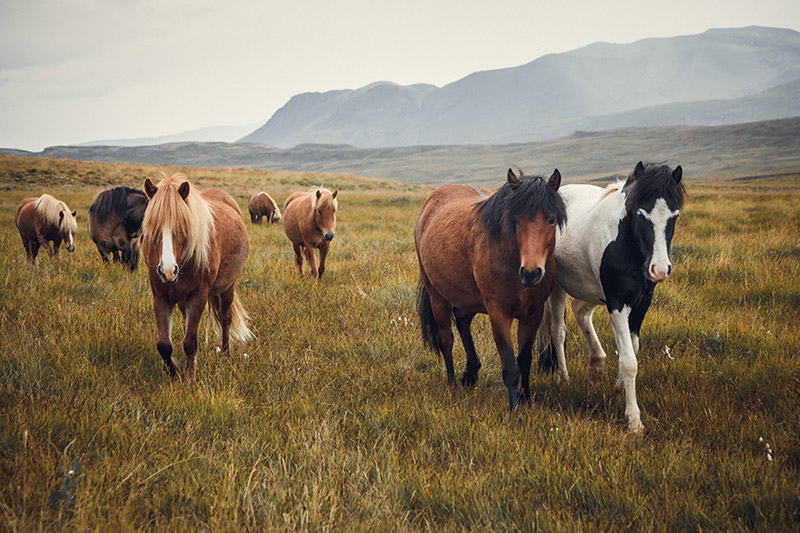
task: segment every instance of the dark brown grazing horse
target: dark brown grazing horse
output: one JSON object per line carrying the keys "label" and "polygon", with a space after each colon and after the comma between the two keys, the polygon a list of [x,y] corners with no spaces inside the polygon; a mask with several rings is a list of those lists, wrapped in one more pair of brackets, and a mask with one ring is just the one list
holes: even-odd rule
{"label": "dark brown grazing horse", "polygon": [[[326,188],[321,187],[308,192],[297,191],[291,194],[287,199],[284,206],[283,221],[284,231],[292,243],[294,252],[295,264],[301,276],[303,272],[303,254],[309,264],[312,276],[316,281],[321,277],[325,270],[326,257],[328,253],[330,242],[334,237],[338,202],[336,198],[339,190],[332,192]],[[319,267],[317,267],[314,249],[319,249]]]}
{"label": "dark brown grazing horse", "polygon": [[[555,283],[555,265],[553,255],[556,239],[556,227],[564,224],[566,217],[565,205],[557,192],[562,178],[557,169],[548,180],[538,176],[517,176],[509,169],[506,182],[494,195],[485,189],[463,185],[445,185],[435,190],[423,204],[415,224],[415,243],[421,274],[418,310],[424,340],[429,347],[443,355],[449,384],[455,382],[452,356],[453,340],[450,320],[453,315],[467,355],[466,369],[461,378],[462,385],[474,385],[481,364],[476,352],[470,327],[476,313],[488,313],[494,339],[501,358],[503,380],[508,392],[509,406],[513,412],[519,400],[530,398],[529,379],[533,345],[543,312],[543,307]],[[518,322],[519,357],[515,359],[511,331],[512,321],[516,318]]]}
{"label": "dark brown grazing horse", "polygon": [[[66,241],[66,248],[68,252],[74,252],[74,235],[77,230],[76,211],[71,211],[64,202],[59,200],[48,194],[44,194],[37,198],[25,198],[18,206],[15,213],[15,222],[20,234],[29,261],[33,264],[37,256],[40,246],[45,246],[50,256],[57,255],[62,241]],[[52,247],[50,241],[54,242]]]}
{"label": "dark brown grazing horse", "polygon": [[186,379],[190,382],[194,377],[198,327],[207,301],[210,316],[221,333],[223,351],[229,348],[229,334],[244,342],[253,336],[247,325],[247,315],[236,294],[234,284],[242,272],[249,249],[249,240],[239,207],[227,193],[218,189],[197,190],[182,174],[178,173],[165,178],[156,186],[147,178],[144,185],[149,201],[144,217],[142,250],[148,269],[158,332],[157,348],[170,375],[176,377],[178,365],[172,357],[171,328],[174,308],[176,303],[183,316],[185,333],[183,345],[187,360]]}
{"label": "dark brown grazing horse", "polygon": [[266,217],[269,223],[275,223],[281,220],[281,212],[276,202],[270,195],[265,192],[258,192],[260,193],[250,195],[248,199],[248,208],[250,215],[252,224],[262,224],[262,217]]}
{"label": "dark brown grazing horse", "polygon": [[148,199],[143,191],[129,187],[122,186],[100,192],[89,209],[88,224],[89,237],[93,240],[104,263],[109,264],[111,257],[115,263],[122,261],[133,271],[137,270],[139,258],[140,234],[144,214]]}

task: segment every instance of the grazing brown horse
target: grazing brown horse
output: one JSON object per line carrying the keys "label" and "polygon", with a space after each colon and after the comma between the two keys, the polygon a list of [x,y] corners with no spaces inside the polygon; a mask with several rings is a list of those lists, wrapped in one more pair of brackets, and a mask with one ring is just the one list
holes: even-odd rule
{"label": "grazing brown horse", "polygon": [[218,189],[197,190],[182,174],[178,173],[168,177],[164,176],[157,187],[147,178],[144,184],[146,193],[150,200],[144,215],[142,249],[148,269],[158,333],[157,348],[170,375],[176,376],[178,365],[172,357],[171,331],[173,311],[176,303],[183,316],[185,333],[183,346],[186,357],[186,377],[190,382],[194,377],[198,326],[207,302],[210,316],[221,333],[223,351],[229,348],[229,334],[243,341],[254,337],[247,326],[247,315],[236,294],[234,284],[242,272],[249,248],[249,241],[238,204],[226,193]]}
{"label": "grazing brown horse", "polygon": [[[15,222],[20,234],[29,261],[33,264],[37,256],[40,246],[45,246],[50,256],[57,255],[62,241],[66,241],[66,248],[68,252],[74,252],[74,235],[77,230],[76,211],[71,211],[64,202],[59,200],[48,194],[44,194],[37,198],[26,198],[18,206],[15,213]],[[52,247],[50,241],[54,242]]]}
{"label": "grazing brown horse", "polygon": [[89,237],[93,240],[104,263],[109,264],[111,257],[115,263],[122,261],[133,271],[137,270],[139,258],[140,234],[144,214],[148,199],[142,190],[122,186],[100,192],[89,209],[88,224]]}
{"label": "grazing brown horse", "polygon": [[[472,320],[477,313],[488,314],[494,339],[501,358],[503,380],[508,392],[510,410],[514,410],[519,399],[529,399],[529,377],[533,345],[543,312],[543,307],[555,283],[555,265],[553,255],[556,239],[556,228],[566,221],[565,205],[557,192],[562,178],[556,169],[548,181],[538,176],[517,176],[509,169],[506,182],[494,195],[485,189],[463,185],[445,185],[435,190],[423,204],[415,224],[415,243],[421,274],[418,310],[424,340],[429,347],[443,355],[449,384],[455,382],[452,356],[453,340],[450,320],[453,315],[467,355],[466,369],[461,378],[462,385],[470,386],[475,383],[481,363],[477,355],[470,329]],[[519,357],[515,360],[511,331],[512,321],[516,318],[518,322]]]}
{"label": "grazing brown horse", "polygon": [[265,192],[258,192],[260,193],[250,195],[248,199],[248,208],[252,223],[257,224],[262,224],[262,217],[266,216],[268,223],[275,223],[281,220],[281,212],[276,202],[270,195]]}
{"label": "grazing brown horse", "polygon": [[[287,199],[284,206],[283,221],[284,231],[292,243],[296,265],[301,277],[303,272],[303,253],[308,261],[312,277],[317,281],[325,271],[325,264],[330,242],[334,237],[338,202],[336,198],[339,190],[332,192],[326,188],[321,187],[308,192],[297,191],[291,194]],[[314,248],[319,249],[319,269],[316,263]]]}

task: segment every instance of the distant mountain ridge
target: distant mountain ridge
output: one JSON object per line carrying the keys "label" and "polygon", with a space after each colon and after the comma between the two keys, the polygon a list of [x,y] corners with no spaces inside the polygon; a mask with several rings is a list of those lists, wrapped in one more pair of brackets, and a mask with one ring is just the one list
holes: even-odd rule
{"label": "distant mountain ridge", "polygon": [[322,93],[305,93],[294,96],[261,127],[239,140],[287,148],[307,142],[344,143],[361,147],[528,142],[558,137],[588,127],[600,130],[631,126],[719,124],[800,116],[800,99],[796,97],[800,75],[800,33],[789,29],[752,27],[733,29],[713,29],[697,35],[639,40],[630,44],[595,43],[566,53],[546,55],[519,67],[477,72],[441,88],[423,84],[404,86],[382,81],[354,90],[339,90]]}
{"label": "distant mountain ridge", "polygon": [[236,126],[214,126],[183,132],[155,137],[151,137],[124,139],[115,139],[97,140],[76,144],[72,146],[148,146],[158,144],[181,142],[233,142],[249,132],[255,127],[253,124]]}

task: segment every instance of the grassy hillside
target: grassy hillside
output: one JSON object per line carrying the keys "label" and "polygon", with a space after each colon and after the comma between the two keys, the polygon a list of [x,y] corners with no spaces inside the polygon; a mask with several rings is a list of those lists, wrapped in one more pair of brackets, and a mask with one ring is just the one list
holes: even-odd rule
{"label": "grassy hillside", "polygon": [[[429,188],[344,176],[231,169],[181,168],[199,187],[222,186],[243,206],[248,193],[266,189],[282,204],[289,192],[323,182],[340,190],[338,223],[325,276],[318,285],[295,274],[289,244],[280,226],[247,226],[252,248],[238,288],[257,340],[233,344],[230,355],[216,353],[213,333],[201,334],[196,384],[169,380],[155,348],[155,326],[146,274],[103,265],[85,230],[87,210],[96,192],[113,185],[136,185],[157,173],[156,167],[0,157],[0,522],[3,530],[65,529],[252,530],[275,529],[352,530],[610,530],[637,529],[792,530],[800,525],[800,420],[796,414],[800,399],[800,244],[800,174],[753,180],[692,181],[673,244],[674,277],[659,287],[642,331],[638,393],[646,434],[639,438],[626,434],[622,399],[613,392],[617,363],[606,312],[599,311],[594,322],[610,356],[606,379],[598,386],[588,385],[586,351],[571,315],[568,319],[569,385],[558,386],[551,375],[532,375],[533,403],[509,418],[498,358],[485,317],[475,320],[475,338],[484,365],[475,390],[448,389],[442,361],[422,346],[414,312],[417,271],[412,232],[415,215]],[[80,212],[76,252],[28,265],[12,217],[19,199],[47,191]],[[173,338],[180,361],[182,325],[177,319]],[[465,363],[460,343],[455,354],[457,367]]]}

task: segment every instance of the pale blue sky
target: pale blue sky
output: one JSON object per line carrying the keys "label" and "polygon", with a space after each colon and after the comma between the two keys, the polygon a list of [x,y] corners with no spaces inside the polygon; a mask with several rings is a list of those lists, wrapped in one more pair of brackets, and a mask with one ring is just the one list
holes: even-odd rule
{"label": "pale blue sky", "polygon": [[473,72],[521,65],[546,54],[568,51],[598,41],[625,43],[645,38],[692,34],[715,28],[756,25],[800,29],[800,3],[796,0],[678,0],[650,2],[639,0],[572,1],[490,0],[410,0],[398,1],[263,0],[1,0],[0,5],[0,146],[38,151],[47,146],[116,138],[152,137],[212,126],[263,123],[295,93],[357,88],[381,79],[401,84],[426,83],[442,86]]}

